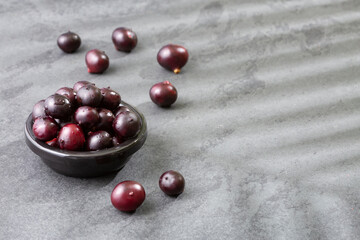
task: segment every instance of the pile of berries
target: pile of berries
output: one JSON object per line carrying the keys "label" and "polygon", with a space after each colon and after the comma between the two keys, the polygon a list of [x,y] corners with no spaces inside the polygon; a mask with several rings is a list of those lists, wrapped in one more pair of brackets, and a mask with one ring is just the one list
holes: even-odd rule
{"label": "pile of berries", "polygon": [[128,139],[135,137],[140,130],[141,122],[139,116],[128,108],[120,105],[121,101],[121,96],[109,87],[100,89],[93,84],[87,81],[78,81],[72,88],[66,87],[60,88],[52,95],[47,98],[36,103],[33,108],[32,117],[34,122],[32,130],[36,138],[47,143],[48,145],[66,150],[79,151],[83,150],[94,151],[113,147],[118,145]]}

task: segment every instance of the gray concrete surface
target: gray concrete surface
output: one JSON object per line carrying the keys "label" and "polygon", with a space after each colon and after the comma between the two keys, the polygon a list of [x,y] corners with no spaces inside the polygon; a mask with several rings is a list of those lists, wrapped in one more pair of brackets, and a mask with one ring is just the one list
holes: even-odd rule
{"label": "gray concrete surface", "polygon": [[[0,239],[335,239],[360,239],[360,81],[360,2],[356,0],[282,0],[166,1],[19,1],[0,1],[0,78],[1,82],[0,107]],[[71,86],[78,80],[94,81],[98,86],[110,86],[119,91],[124,99],[139,108],[147,118],[150,134],[144,146],[118,174],[96,179],[76,179],[58,175],[45,166],[38,157],[29,150],[24,143],[23,128],[25,120],[35,102],[48,96],[62,86]],[[116,183],[128,179],[140,181],[147,191],[147,201],[133,214],[126,214],[116,211],[110,203],[110,194]],[[190,60],[179,76],[161,68],[156,61],[156,52],[167,43],[181,44],[189,48]],[[170,80],[178,89],[179,99],[171,109],[160,109],[151,102],[147,92],[155,82]],[[162,172],[171,169],[180,171],[186,178],[186,191],[176,199],[167,197],[158,189],[157,181]],[[111,43],[112,30],[120,26],[131,27],[138,34],[139,44],[131,54],[116,52]],[[111,68],[102,75],[91,75],[87,73],[84,61],[85,52],[93,48],[103,49],[110,56]],[[55,46],[58,35],[70,29],[81,36],[83,45],[77,53],[69,55],[63,53]]]}

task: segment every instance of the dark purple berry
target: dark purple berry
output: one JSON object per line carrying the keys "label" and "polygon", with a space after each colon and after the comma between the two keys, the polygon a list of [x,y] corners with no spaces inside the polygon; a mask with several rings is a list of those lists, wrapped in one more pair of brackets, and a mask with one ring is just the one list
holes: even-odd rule
{"label": "dark purple berry", "polygon": [[85,106],[89,106],[96,107],[100,105],[102,100],[102,95],[100,89],[95,86],[91,85],[88,85],[84,86],[77,91],[77,101],[79,105]]}
{"label": "dark purple berry", "polygon": [[162,174],[159,180],[159,185],[162,191],[168,195],[172,196],[176,196],[180,194],[184,191],[185,184],[185,180],[183,176],[178,172],[171,170]]}
{"label": "dark purple berry", "polygon": [[113,128],[118,137],[119,137],[123,139],[131,138],[137,135],[140,129],[141,125],[140,121],[138,117],[135,113],[131,112],[120,112],[115,118],[113,122]]}
{"label": "dark purple berry", "polygon": [[102,99],[101,106],[104,108],[111,110],[111,111],[118,107],[121,101],[121,98],[119,94],[113,90],[108,87],[109,88],[103,88],[101,89],[101,93],[103,97]]}
{"label": "dark purple berry", "polygon": [[46,117],[47,115],[45,111],[45,100],[41,100],[35,104],[33,108],[32,115],[32,119],[34,120],[39,117]]}
{"label": "dark purple berry", "polygon": [[112,40],[114,44],[115,47],[118,51],[129,52],[134,48],[136,47],[137,43],[137,35],[132,30],[122,27],[115,29],[112,34]]}
{"label": "dark purple berry", "polygon": [[84,86],[88,85],[92,85],[95,86],[95,84],[87,81],[79,81],[75,83],[73,87],[73,90],[76,92],[81,88]]}
{"label": "dark purple berry", "polygon": [[113,190],[111,194],[111,201],[114,207],[121,211],[130,212],[135,211],[144,201],[146,196],[145,191],[142,185],[139,183],[135,181],[124,181],[120,183],[113,189]]}
{"label": "dark purple berry", "polygon": [[107,132],[105,131],[98,131],[96,132],[90,133],[86,141],[86,150],[94,151],[104,149],[109,148],[113,146],[112,136]]}
{"label": "dark purple berry", "polygon": [[101,51],[97,49],[94,49],[87,52],[85,60],[86,60],[86,64],[88,68],[88,72],[91,73],[103,73],[109,66],[109,59],[105,52]]}
{"label": "dark purple berry", "polygon": [[112,130],[112,125],[115,118],[113,114],[110,110],[104,108],[100,108],[99,110],[98,108],[99,120],[99,121],[96,127],[97,130],[102,130],[106,131],[110,133],[114,130]]}
{"label": "dark purple berry", "polygon": [[97,109],[94,108],[89,106],[80,106],[76,111],[74,115],[74,118],[75,120],[83,129],[90,130],[98,124],[100,120],[100,117],[98,112]]}
{"label": "dark purple berry", "polygon": [[120,106],[116,108],[113,112],[114,112],[114,116],[116,117],[120,112],[129,112],[131,111],[128,107],[122,106]]}
{"label": "dark purple berry", "polygon": [[152,86],[149,93],[150,97],[153,102],[161,107],[170,107],[177,99],[177,91],[175,87],[168,81],[164,81],[156,84]]}
{"label": "dark purple berry", "polygon": [[179,45],[169,44],[170,45],[163,46],[159,51],[157,55],[157,59],[160,65],[165,68],[169,70],[174,72],[176,74],[180,73],[181,68],[186,64],[189,56],[188,52],[184,47]]}
{"label": "dark purple berry", "polygon": [[61,129],[58,136],[58,144],[61,149],[69,150],[73,151],[80,150],[83,148],[85,142],[85,138],[84,134],[82,130],[78,125],[70,123],[61,128]]}
{"label": "dark purple berry", "polygon": [[67,53],[72,53],[76,51],[80,46],[81,45],[81,41],[80,36],[75,33],[69,31],[69,32],[61,34],[58,38],[57,41],[57,43],[60,49]]}
{"label": "dark purple berry", "polygon": [[44,117],[42,118],[36,118],[32,129],[34,134],[36,138],[42,141],[48,141],[56,137],[58,130],[59,129],[57,124],[53,118],[49,117]]}
{"label": "dark purple berry", "polygon": [[70,100],[70,102],[73,106],[76,105],[76,92],[71,88],[67,87],[63,87],[59,89],[56,92],[56,94],[58,94],[62,95],[66,97]]}
{"label": "dark purple berry", "polygon": [[55,94],[50,96],[45,100],[45,111],[47,115],[49,115],[54,118],[60,119],[64,119],[69,117],[72,113],[72,106],[69,99],[63,95]]}

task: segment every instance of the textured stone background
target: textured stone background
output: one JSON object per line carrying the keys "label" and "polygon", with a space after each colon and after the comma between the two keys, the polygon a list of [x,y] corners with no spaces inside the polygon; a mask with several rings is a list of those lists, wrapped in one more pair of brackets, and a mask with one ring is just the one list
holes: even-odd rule
{"label": "textured stone background", "polygon": [[[360,239],[360,81],[360,0],[282,0],[166,1],[160,0],[142,1],[19,1],[0,1],[0,76],[1,82],[0,93],[0,239],[302,239]],[[144,146],[118,174],[96,179],[75,179],[58,175],[45,166],[24,144],[23,125],[34,104],[63,86],[71,86],[78,80],[94,81],[98,86],[110,86],[118,90],[126,101],[138,107],[148,119],[149,135]],[[115,211],[110,202],[110,194],[116,183],[129,179],[143,183],[147,193],[147,200],[133,215]],[[190,59],[180,76],[164,70],[156,62],[156,52],[167,43],[183,44],[189,49]],[[170,80],[178,89],[179,99],[171,109],[160,109],[150,101],[148,90],[155,82]],[[186,192],[176,199],[165,197],[156,184],[162,172],[170,169],[181,171],[187,180]],[[139,44],[131,54],[116,52],[112,46],[111,33],[118,26],[132,27],[138,35]],[[105,49],[112,64],[104,75],[91,75],[87,73],[84,61],[85,52],[93,48]],[[55,46],[58,35],[70,29],[81,36],[83,44],[77,53],[69,55],[63,53]]]}

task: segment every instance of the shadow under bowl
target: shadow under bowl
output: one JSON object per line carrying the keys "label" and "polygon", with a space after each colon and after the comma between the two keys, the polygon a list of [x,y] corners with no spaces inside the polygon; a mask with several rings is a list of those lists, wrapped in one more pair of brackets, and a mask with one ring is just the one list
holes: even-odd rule
{"label": "shadow under bowl", "polygon": [[31,150],[40,157],[45,164],[55,171],[59,173],[67,176],[83,178],[101,176],[121,170],[130,159],[132,155],[142,147],[147,137],[147,125],[144,116],[135,108],[125,102],[121,103],[137,114],[141,121],[141,127],[137,136],[122,143],[118,146],[98,151],[68,151],[52,147],[41,141],[35,138],[32,129],[33,122],[31,113],[28,117],[25,126],[25,137],[26,143]]}

